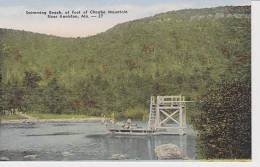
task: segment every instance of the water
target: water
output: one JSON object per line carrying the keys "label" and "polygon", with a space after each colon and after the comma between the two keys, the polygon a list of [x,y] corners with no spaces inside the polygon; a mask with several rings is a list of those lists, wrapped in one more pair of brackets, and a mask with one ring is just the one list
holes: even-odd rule
{"label": "water", "polygon": [[100,123],[96,122],[88,123],[46,123],[24,124],[5,124],[0,126],[0,157],[7,157],[11,160],[88,160],[110,160],[114,154],[120,154],[125,156],[129,160],[155,160],[154,148],[159,145],[171,143],[175,144],[182,148],[187,157],[191,159],[195,159],[195,137],[191,135],[180,136],[176,135],[146,136],[115,136],[108,134],[105,127]]}

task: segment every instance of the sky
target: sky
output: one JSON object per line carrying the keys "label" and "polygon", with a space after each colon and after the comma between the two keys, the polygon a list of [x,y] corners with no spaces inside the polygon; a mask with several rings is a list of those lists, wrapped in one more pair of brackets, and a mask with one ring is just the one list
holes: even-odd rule
{"label": "sky", "polygon": [[[66,37],[84,37],[94,35],[103,32],[117,24],[154,15],[160,13],[175,10],[191,8],[199,8],[236,5],[250,5],[250,0],[0,0],[0,28],[4,28],[22,30],[35,32],[59,36]],[[105,15],[101,18],[75,19],[51,19],[44,15],[30,15],[26,14],[26,11],[51,11],[56,11],[61,10],[62,12],[70,10],[79,10],[83,11],[88,10],[127,10],[128,14],[109,15]]]}

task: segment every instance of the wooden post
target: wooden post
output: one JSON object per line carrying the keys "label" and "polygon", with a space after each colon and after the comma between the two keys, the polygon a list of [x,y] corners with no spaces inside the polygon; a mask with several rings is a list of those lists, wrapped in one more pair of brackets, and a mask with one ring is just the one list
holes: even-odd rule
{"label": "wooden post", "polygon": [[155,123],[152,117],[153,117],[153,110],[154,100],[154,96],[151,96],[150,101],[150,109],[149,118],[148,125],[148,129],[154,129],[155,127]]}
{"label": "wooden post", "polygon": [[186,107],[184,103],[183,105],[183,125],[185,129],[187,125],[186,118]]}
{"label": "wooden post", "polygon": [[179,128],[181,129],[179,129],[181,132],[182,134],[183,124],[183,111],[181,103],[179,103],[179,121],[180,123]]}
{"label": "wooden post", "polygon": [[155,121],[156,123],[156,127],[154,128],[159,128],[160,126],[160,96],[157,96],[156,105],[156,121]]}
{"label": "wooden post", "polygon": [[184,103],[185,101],[185,97],[183,95],[183,100],[184,102],[182,103],[183,113],[183,126],[185,129],[187,125],[186,120],[186,103]]}

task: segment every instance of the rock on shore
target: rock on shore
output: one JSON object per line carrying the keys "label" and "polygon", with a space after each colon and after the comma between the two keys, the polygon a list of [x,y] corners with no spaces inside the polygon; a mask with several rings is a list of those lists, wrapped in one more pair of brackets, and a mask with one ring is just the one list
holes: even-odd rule
{"label": "rock on shore", "polygon": [[113,154],[111,158],[113,160],[123,160],[127,159],[127,156],[123,154]]}
{"label": "rock on shore", "polygon": [[173,144],[162,144],[164,145],[160,145],[155,148],[155,153],[158,159],[161,160],[179,159],[183,159],[183,154],[179,147]]}
{"label": "rock on shore", "polygon": [[26,160],[35,160],[37,157],[37,155],[33,154],[31,155],[25,155],[24,158]]}

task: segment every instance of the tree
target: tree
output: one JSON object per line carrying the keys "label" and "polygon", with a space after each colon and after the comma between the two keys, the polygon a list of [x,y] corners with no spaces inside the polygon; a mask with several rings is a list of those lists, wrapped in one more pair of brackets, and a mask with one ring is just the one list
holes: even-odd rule
{"label": "tree", "polygon": [[41,79],[41,76],[35,72],[31,71],[26,71],[25,74],[24,80],[24,84],[28,89],[32,89],[38,87],[38,83]]}
{"label": "tree", "polygon": [[42,91],[40,87],[39,88],[39,83],[42,79],[40,75],[38,73],[31,71],[25,71],[23,81],[24,91],[23,100],[24,98],[24,103],[23,107],[26,109],[23,111],[41,111],[42,109]]}
{"label": "tree", "polygon": [[227,159],[247,158],[251,158],[251,93],[250,82],[241,80],[237,80],[235,81],[223,81],[216,85],[211,87],[206,94],[202,97],[201,110],[200,116],[195,120],[195,125],[199,133],[199,147],[201,158],[212,159],[229,158]]}
{"label": "tree", "polygon": [[9,112],[9,113],[13,114],[17,111],[21,111],[23,107],[24,103],[24,92],[23,88],[19,87],[17,82],[14,81],[13,83],[8,82],[7,84],[2,84],[1,91],[2,94],[0,103],[1,107],[2,114],[4,114],[4,110]]}
{"label": "tree", "polygon": [[3,72],[2,74],[3,68],[3,56],[2,45],[2,41],[3,33],[1,29],[0,30],[0,115],[4,114],[3,113],[3,80],[2,82],[3,76],[2,77]]}
{"label": "tree", "polygon": [[44,92],[45,100],[44,100],[48,110],[47,112],[52,113],[59,114],[64,113],[67,108],[68,110],[68,103],[66,97],[66,92],[58,83],[57,79],[55,78],[53,78],[48,84],[46,89]]}

